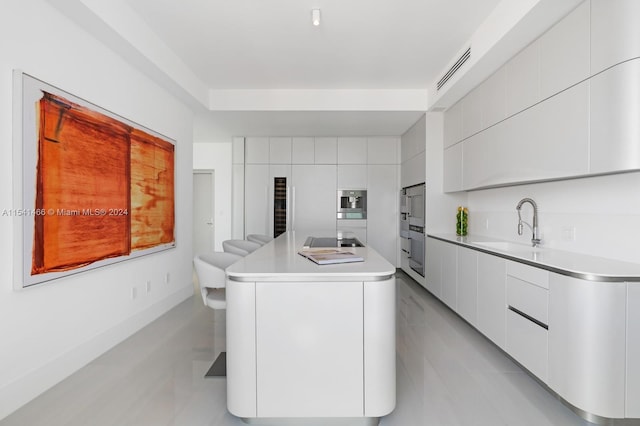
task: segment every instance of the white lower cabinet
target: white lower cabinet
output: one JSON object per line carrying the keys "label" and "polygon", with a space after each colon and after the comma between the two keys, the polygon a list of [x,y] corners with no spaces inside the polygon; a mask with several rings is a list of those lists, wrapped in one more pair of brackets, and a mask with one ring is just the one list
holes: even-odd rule
{"label": "white lower cabinet", "polygon": [[471,324],[477,327],[477,300],[478,292],[477,283],[478,273],[477,269],[478,259],[478,252],[474,250],[458,246],[457,251],[458,272],[457,281],[457,313]]}
{"label": "white lower cabinet", "polygon": [[428,236],[426,241],[427,259],[426,269],[427,287],[431,292],[570,404],[587,414],[608,419],[640,419],[640,282],[595,281],[580,279],[475,250]]}
{"label": "white lower cabinet", "polygon": [[636,418],[640,418],[640,283],[636,282],[632,283],[627,283],[628,288],[627,291],[627,350],[626,356],[627,362],[627,374],[626,417]]}
{"label": "white lower cabinet", "polygon": [[547,330],[511,310],[507,310],[506,327],[506,352],[541,380],[546,383],[548,366],[547,357],[548,345]]}
{"label": "white lower cabinet", "polygon": [[[426,238],[425,245],[425,254],[426,258],[425,269],[425,288],[442,300],[442,251],[444,247],[451,244],[432,238]],[[404,262],[405,258],[408,269],[408,255],[404,255],[401,260]]]}
{"label": "white lower cabinet", "polygon": [[506,304],[505,289],[505,285],[506,261],[499,257],[483,253],[478,253],[478,282],[477,286],[478,290],[477,302],[477,328],[486,336],[501,348],[505,348],[506,313],[505,308]]}
{"label": "white lower cabinet", "polygon": [[441,247],[442,263],[441,281],[442,285],[441,300],[456,312],[457,310],[457,279],[458,273],[457,250],[455,245],[449,244],[445,244]]}
{"label": "white lower cabinet", "polygon": [[505,350],[526,368],[544,382],[547,382],[548,355],[548,271],[542,270],[507,260],[507,275],[506,280],[507,298],[506,337]]}
{"label": "white lower cabinet", "polygon": [[549,294],[549,360],[548,385],[571,404],[589,413],[608,418],[621,418],[625,416],[626,333],[626,295],[627,285],[623,282],[600,282],[584,280],[552,273],[550,277]]}
{"label": "white lower cabinet", "polygon": [[363,415],[364,396],[363,391],[364,372],[363,357],[364,322],[363,317],[363,282],[304,282],[258,283],[256,285],[256,323],[260,325],[256,332],[256,357],[257,417],[357,417]]}

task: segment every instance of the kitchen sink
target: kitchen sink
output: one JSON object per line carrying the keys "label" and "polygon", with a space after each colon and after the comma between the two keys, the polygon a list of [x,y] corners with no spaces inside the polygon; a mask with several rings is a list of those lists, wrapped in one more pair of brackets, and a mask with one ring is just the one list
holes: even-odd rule
{"label": "kitchen sink", "polygon": [[474,241],[476,242],[471,242],[471,244],[490,249],[495,250],[507,252],[537,252],[541,250],[539,247],[534,247],[527,245],[516,243],[500,241]]}

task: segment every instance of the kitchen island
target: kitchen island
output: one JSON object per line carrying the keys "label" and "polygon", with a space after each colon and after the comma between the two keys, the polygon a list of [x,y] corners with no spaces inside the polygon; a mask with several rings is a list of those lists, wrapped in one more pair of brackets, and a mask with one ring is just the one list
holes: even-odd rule
{"label": "kitchen island", "polygon": [[379,417],[390,414],[395,404],[395,267],[374,250],[367,247],[348,248],[365,260],[353,263],[318,265],[298,254],[308,236],[329,236],[329,233],[288,232],[227,268],[227,406],[230,412],[249,423],[280,424],[305,424],[376,425]]}

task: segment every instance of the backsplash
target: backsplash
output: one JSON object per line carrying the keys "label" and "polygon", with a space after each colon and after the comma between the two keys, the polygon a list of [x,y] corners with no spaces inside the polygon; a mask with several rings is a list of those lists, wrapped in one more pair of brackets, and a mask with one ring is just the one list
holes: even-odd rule
{"label": "backsplash", "polygon": [[[530,197],[538,203],[539,225],[541,230],[542,246],[636,263],[640,263],[640,252],[638,245],[640,234],[640,172],[523,185],[468,192],[469,219],[469,233],[529,244],[531,239],[531,231],[526,225],[522,237],[517,234],[518,218],[515,206],[521,198]],[[526,205],[522,209],[522,219],[531,225],[532,213],[530,206]]]}

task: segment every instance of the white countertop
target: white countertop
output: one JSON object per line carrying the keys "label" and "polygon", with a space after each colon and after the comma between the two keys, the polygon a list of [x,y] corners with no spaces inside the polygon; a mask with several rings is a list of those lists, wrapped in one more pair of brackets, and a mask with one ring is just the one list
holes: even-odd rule
{"label": "white countertop", "polygon": [[[460,237],[454,234],[429,234],[428,237],[435,238],[487,253],[545,269],[561,274],[592,281],[640,281],[640,264],[632,263],[566,251],[542,247],[533,248],[527,245],[503,241],[487,237],[469,235],[465,237]],[[496,243],[492,248],[482,244],[487,242]]]}
{"label": "white countertop", "polygon": [[335,230],[309,232],[293,231],[287,232],[225,269],[228,279],[236,281],[336,281],[376,281],[386,279],[393,275],[396,270],[394,266],[378,253],[370,247],[349,247],[348,250],[352,251],[364,258],[364,262],[323,265],[318,265],[298,254],[302,248],[307,237],[330,237],[335,236]]}

